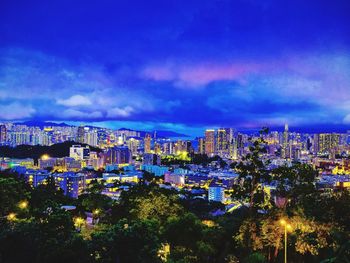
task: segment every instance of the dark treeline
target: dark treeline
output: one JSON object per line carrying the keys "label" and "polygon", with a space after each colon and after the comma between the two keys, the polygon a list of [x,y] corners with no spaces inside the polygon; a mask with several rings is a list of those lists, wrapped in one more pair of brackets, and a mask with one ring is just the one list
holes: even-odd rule
{"label": "dark treeline", "polygon": [[[35,146],[29,145],[20,145],[15,147],[5,146],[0,146],[0,157],[19,158],[32,158],[35,160],[39,159],[42,155],[47,154],[52,157],[57,157],[59,158],[69,156],[69,148],[73,145],[80,145],[85,146],[88,144],[83,144],[72,141],[66,141],[66,142],[55,144],[50,146],[46,146],[36,145]],[[90,146],[91,151],[101,152],[100,148],[92,147]]]}

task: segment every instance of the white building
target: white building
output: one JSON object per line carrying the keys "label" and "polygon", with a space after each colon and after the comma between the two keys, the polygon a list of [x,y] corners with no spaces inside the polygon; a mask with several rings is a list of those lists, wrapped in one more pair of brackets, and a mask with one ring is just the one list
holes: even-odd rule
{"label": "white building", "polygon": [[80,160],[87,159],[89,156],[90,150],[88,146],[87,147],[83,147],[80,145],[72,145],[74,146],[70,147],[70,153],[69,157],[74,158],[76,160]]}
{"label": "white building", "polygon": [[209,184],[208,199],[210,201],[214,201],[224,203],[225,199],[224,190],[225,190],[223,186],[217,182],[216,181],[212,181],[210,185]]}

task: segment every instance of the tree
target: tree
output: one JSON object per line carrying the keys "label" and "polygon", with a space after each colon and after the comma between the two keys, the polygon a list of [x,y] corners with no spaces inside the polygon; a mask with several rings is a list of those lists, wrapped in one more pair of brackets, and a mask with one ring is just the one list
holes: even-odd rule
{"label": "tree", "polygon": [[262,207],[266,200],[265,199],[266,196],[261,185],[265,183],[270,183],[272,178],[270,172],[267,167],[268,161],[264,160],[263,156],[266,152],[266,143],[261,135],[268,133],[268,129],[263,129],[260,133],[261,136],[255,140],[250,139],[251,145],[249,148],[249,153],[243,157],[241,162],[232,164],[232,168],[236,170],[239,176],[240,183],[233,186],[234,191],[233,196],[244,203],[248,202],[251,213]]}
{"label": "tree", "polygon": [[283,206],[284,209],[288,204],[294,206],[305,198],[306,196],[315,194],[316,190],[314,184],[315,179],[317,175],[317,171],[312,168],[309,164],[295,163],[291,166],[281,166],[276,168],[271,171],[273,179],[277,184],[276,189],[276,195],[285,199],[286,201]]}
{"label": "tree", "polygon": [[79,196],[77,202],[77,209],[81,216],[86,211],[91,211],[93,214],[93,216],[102,220],[105,220],[107,215],[106,211],[112,208],[113,201],[111,198],[101,193],[105,189],[104,182],[100,182],[94,179],[88,186],[84,194]]}
{"label": "tree", "polygon": [[182,216],[172,217],[168,219],[163,232],[164,239],[170,246],[170,254],[169,258],[170,262],[194,262],[198,263],[213,262],[219,262],[216,257],[220,258],[217,251],[222,247],[220,241],[222,241],[222,233],[220,229],[215,227],[209,227],[205,225],[192,213],[187,213]]}
{"label": "tree", "polygon": [[20,201],[24,200],[28,200],[30,194],[29,187],[25,182],[17,178],[13,175],[9,175],[4,178],[0,177],[0,198],[1,202],[0,211],[0,216],[3,217],[7,215],[12,212],[18,211],[18,205]]}
{"label": "tree", "polygon": [[[290,257],[299,258],[306,255],[313,257],[320,255],[324,249],[334,247],[336,246],[336,241],[333,237],[333,233],[336,227],[329,223],[322,223],[306,217],[302,213],[296,214],[288,218],[288,221],[291,226],[292,231],[288,234],[289,238],[288,243],[292,243],[289,247],[289,251]],[[278,257],[279,253],[283,247],[284,233],[284,228],[280,223],[283,214],[281,212],[267,215],[266,215],[258,221],[253,219],[245,220],[235,238],[243,248],[245,248],[252,253],[252,251],[257,251],[265,255],[272,263]]]}
{"label": "tree", "polygon": [[176,193],[170,190],[160,188],[156,185],[137,185],[133,187],[128,191],[122,192],[119,203],[114,206],[112,211],[114,220],[115,219],[127,218],[133,220],[139,220],[154,219],[163,224],[170,217],[179,215],[183,213],[183,207],[179,204],[179,199]]}
{"label": "tree", "polygon": [[63,262],[89,262],[90,257],[88,251],[86,242],[77,234],[73,225],[72,219],[69,213],[56,207],[46,211],[39,220],[33,217],[28,219],[5,223],[0,229],[0,262],[31,262],[40,263],[51,262],[56,263]]}
{"label": "tree", "polygon": [[21,262],[25,262],[32,263],[36,262],[36,258],[39,248],[39,228],[37,224],[33,222],[27,221],[22,221],[15,224],[8,225],[8,223],[0,224],[0,262],[14,263]]}
{"label": "tree", "polygon": [[158,232],[159,226],[157,222],[153,220],[137,220],[129,222],[126,220],[121,220],[113,226],[92,234],[92,238],[90,243],[91,251],[90,250],[95,262],[102,262],[107,263],[111,262],[126,263],[136,263],[140,262],[149,263],[153,263],[161,262],[158,256],[158,251],[161,246],[160,240],[158,236]]}
{"label": "tree", "polygon": [[62,189],[57,189],[56,184],[54,178],[50,176],[47,180],[45,184],[38,185],[37,187],[33,188],[31,193],[30,200],[30,206],[32,215],[36,216],[41,217],[42,215],[48,208],[59,207],[64,204],[68,203],[72,200],[69,197],[65,196]]}

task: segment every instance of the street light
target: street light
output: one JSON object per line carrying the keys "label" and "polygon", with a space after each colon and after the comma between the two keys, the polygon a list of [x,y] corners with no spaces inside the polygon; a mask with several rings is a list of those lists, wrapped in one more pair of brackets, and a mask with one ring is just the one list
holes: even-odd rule
{"label": "street light", "polygon": [[28,206],[28,201],[24,201],[26,200],[22,201],[18,204],[18,207],[21,209],[26,209]]}
{"label": "street light", "polygon": [[43,154],[41,157],[42,160],[46,160],[50,159],[50,156],[47,154]]}
{"label": "street light", "polygon": [[84,219],[80,217],[76,217],[74,220],[74,224],[78,230],[79,231],[80,231],[82,226],[85,222],[85,221]]}
{"label": "street light", "polygon": [[284,258],[284,262],[287,263],[287,231],[292,231],[292,227],[289,223],[288,224],[286,220],[282,219],[281,218],[280,223],[283,227],[284,225],[284,251],[285,249]]}
{"label": "street light", "polygon": [[16,214],[15,213],[11,213],[7,216],[7,220],[12,221],[14,221],[16,218]]}

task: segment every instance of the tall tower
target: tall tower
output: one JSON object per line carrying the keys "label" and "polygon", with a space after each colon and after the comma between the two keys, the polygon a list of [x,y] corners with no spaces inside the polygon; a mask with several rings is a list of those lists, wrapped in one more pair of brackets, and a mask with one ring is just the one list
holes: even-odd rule
{"label": "tall tower", "polygon": [[290,154],[289,141],[289,129],[288,124],[285,124],[285,126],[283,136],[282,154],[282,158],[290,158]]}
{"label": "tall tower", "polygon": [[80,126],[78,127],[77,136],[77,142],[80,143],[84,143],[85,135],[85,131],[84,126]]}
{"label": "tall tower", "polygon": [[224,129],[218,129],[217,134],[216,148],[217,152],[221,154],[227,150],[227,137],[226,130]]}
{"label": "tall tower", "polygon": [[150,134],[146,134],[144,141],[144,152],[146,153],[150,153],[151,151],[151,136]]}
{"label": "tall tower", "polygon": [[0,125],[0,143],[5,143],[7,140],[7,130],[5,125]]}
{"label": "tall tower", "polygon": [[207,155],[211,155],[214,154],[215,150],[215,130],[211,129],[209,129],[205,131],[205,152]]}
{"label": "tall tower", "polygon": [[205,152],[205,139],[203,138],[199,138],[198,141],[198,153],[200,154],[204,154]]}

